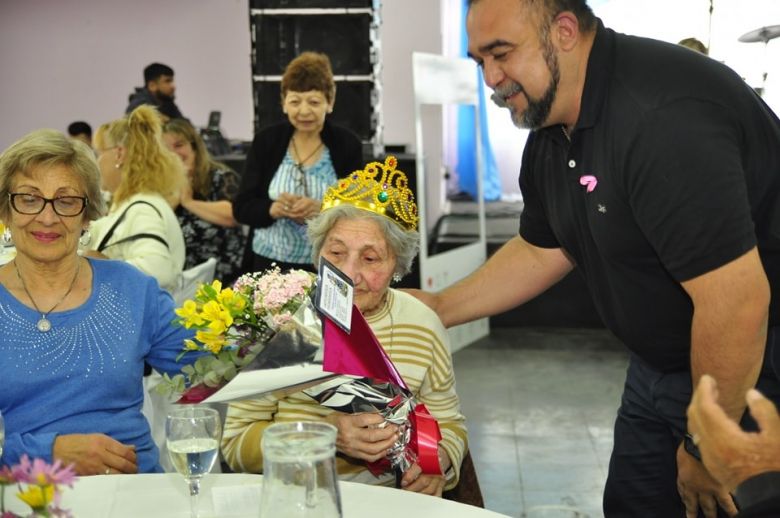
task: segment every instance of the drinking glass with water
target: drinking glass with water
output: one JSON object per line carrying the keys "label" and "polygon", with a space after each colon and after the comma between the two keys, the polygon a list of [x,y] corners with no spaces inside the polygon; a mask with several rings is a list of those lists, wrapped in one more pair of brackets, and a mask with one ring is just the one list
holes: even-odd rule
{"label": "drinking glass with water", "polygon": [[[0,413],[0,462],[2,459],[4,441],[5,437],[4,422],[2,415],[2,413]],[[2,464],[1,461],[0,464]]]}
{"label": "drinking glass with water", "polygon": [[217,458],[221,433],[221,426],[219,414],[215,409],[202,406],[192,406],[186,405],[171,409],[166,420],[166,443],[170,460],[177,472],[184,476],[189,484],[190,496],[190,512],[191,518],[198,518],[198,498],[201,478],[211,470]]}

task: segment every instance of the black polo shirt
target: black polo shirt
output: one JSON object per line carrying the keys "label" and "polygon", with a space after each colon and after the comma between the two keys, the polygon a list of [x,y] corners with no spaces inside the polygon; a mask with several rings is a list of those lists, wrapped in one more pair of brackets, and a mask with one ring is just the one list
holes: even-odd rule
{"label": "black polo shirt", "polygon": [[[532,132],[526,145],[520,178],[525,207],[521,217],[520,233],[529,243],[546,248],[561,247],[570,255],[585,278],[600,314],[608,327],[633,351],[660,371],[688,370],[693,304],[680,284],[736,259],[757,244],[774,293],[780,292],[780,121],[744,81],[728,67],[686,48],[653,40],[618,34],[599,25],[588,65],[579,119],[569,140],[559,125]],[[780,324],[778,300],[772,300],[771,323]]]}

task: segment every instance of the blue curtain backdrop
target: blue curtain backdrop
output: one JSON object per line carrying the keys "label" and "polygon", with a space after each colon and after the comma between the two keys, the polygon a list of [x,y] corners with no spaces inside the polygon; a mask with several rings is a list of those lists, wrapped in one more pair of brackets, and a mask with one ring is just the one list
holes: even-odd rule
{"label": "blue curtain backdrop", "polygon": [[[457,113],[458,135],[458,163],[457,172],[460,191],[468,193],[472,198],[477,199],[476,160],[476,135],[474,113],[473,107],[467,106],[460,106]],[[495,201],[501,198],[501,186],[499,173],[489,138],[484,93],[484,83],[481,70],[477,67],[479,101],[478,105],[485,177],[483,185],[485,201]],[[467,57],[467,37],[465,29],[466,1],[462,0],[461,7],[460,56]]]}

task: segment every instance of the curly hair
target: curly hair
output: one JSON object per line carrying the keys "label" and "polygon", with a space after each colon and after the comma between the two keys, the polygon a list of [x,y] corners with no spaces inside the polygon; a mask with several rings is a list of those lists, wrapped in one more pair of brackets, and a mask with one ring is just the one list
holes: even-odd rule
{"label": "curly hair", "polygon": [[85,211],[85,218],[89,221],[97,219],[105,213],[105,203],[101,194],[101,175],[92,150],[83,142],[69,138],[61,132],[51,129],[42,129],[31,132],[14,143],[0,155],[0,219],[9,220],[11,208],[8,195],[14,178],[20,174],[25,175],[40,167],[64,166],[75,174],[83,184],[88,201]]}
{"label": "curly hair", "polygon": [[335,97],[335,83],[330,61],[327,55],[320,53],[307,51],[302,53],[291,61],[285,69],[281,82],[281,95],[282,103],[288,91],[305,92],[314,90],[322,92],[328,102],[332,103]]}
{"label": "curly hair", "polygon": [[215,170],[220,170],[225,171],[230,169],[228,166],[215,160],[210,156],[203,140],[196,129],[186,119],[172,119],[165,123],[162,130],[163,134],[171,134],[179,136],[191,144],[194,154],[194,160],[193,171],[191,181],[193,191],[198,193],[205,199],[211,194],[212,182],[212,176]]}
{"label": "curly hair", "polygon": [[95,135],[96,148],[105,148],[120,146],[126,149],[126,157],[120,167],[121,177],[120,183],[112,197],[112,210],[134,194],[145,193],[156,193],[166,197],[177,194],[186,179],[182,162],[177,155],[167,149],[162,141],[162,122],[158,111],[152,106],[142,105],[123,118],[100,126]]}

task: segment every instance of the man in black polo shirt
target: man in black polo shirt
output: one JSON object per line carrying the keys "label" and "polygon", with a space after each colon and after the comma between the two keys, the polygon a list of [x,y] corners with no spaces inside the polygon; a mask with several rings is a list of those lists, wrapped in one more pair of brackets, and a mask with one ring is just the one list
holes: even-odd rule
{"label": "man in black polo shirt", "polygon": [[728,491],[714,480],[695,456],[695,447],[684,448],[685,414],[694,381],[706,373],[717,379],[721,403],[732,420],[739,421],[745,410],[744,393],[753,386],[780,402],[780,386],[770,364],[772,343],[780,321],[779,295],[770,302],[770,291],[780,292],[780,122],[746,84],[728,68],[704,56],[675,45],[617,34],[604,28],[583,0],[472,0],[467,19],[470,54],[480,66],[498,104],[508,107],[516,125],[533,129],[524,152],[520,183],[525,205],[517,235],[474,274],[437,295],[418,293],[449,326],[509,309],[538,295],[576,267],[586,280],[602,319],[632,352],[623,398],[615,426],[615,441],[604,498],[606,517],[695,517],[699,508],[706,517],[737,512]]}

